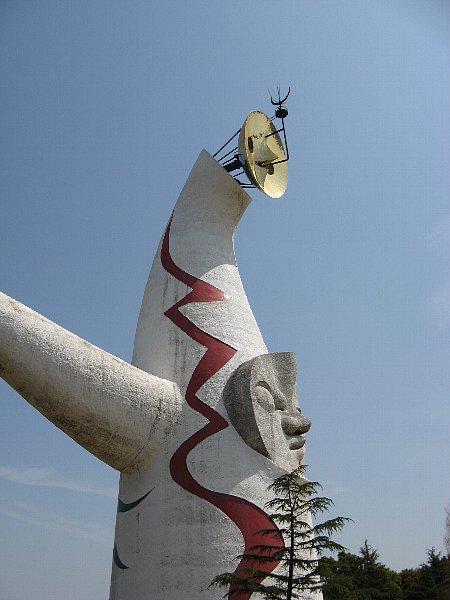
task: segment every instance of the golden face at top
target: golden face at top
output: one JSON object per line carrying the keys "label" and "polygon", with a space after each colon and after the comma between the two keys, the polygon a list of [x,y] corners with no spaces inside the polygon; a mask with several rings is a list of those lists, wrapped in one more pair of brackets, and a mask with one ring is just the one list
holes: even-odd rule
{"label": "golden face at top", "polygon": [[239,139],[239,159],[249,179],[263,192],[273,198],[280,198],[284,193],[287,186],[288,170],[286,154],[280,137],[272,121],[263,113],[259,111],[253,111],[247,117],[241,129]]}

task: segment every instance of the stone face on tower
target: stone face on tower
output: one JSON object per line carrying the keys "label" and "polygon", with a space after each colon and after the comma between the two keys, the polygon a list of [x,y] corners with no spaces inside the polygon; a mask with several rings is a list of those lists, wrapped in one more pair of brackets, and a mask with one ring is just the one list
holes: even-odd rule
{"label": "stone face on tower", "polygon": [[[111,600],[222,598],[222,590],[207,587],[216,574],[234,569],[239,574],[243,568],[236,556],[265,541],[259,531],[276,527],[263,508],[270,498],[266,487],[285,471],[293,469],[303,457],[304,435],[311,423],[297,410],[295,390],[295,357],[289,353],[269,355],[248,302],[235,261],[233,239],[237,225],[251,199],[240,186],[207,152],[202,151],[181,193],[157,251],[145,291],[136,333],[132,366],[92,346],[4,296],[0,297],[0,374],[39,411],[102,460],[121,471],[111,584]],[[267,574],[278,567],[277,561],[263,564]],[[248,600],[249,594],[239,594],[235,600]],[[9,343],[2,343],[7,330]]]}

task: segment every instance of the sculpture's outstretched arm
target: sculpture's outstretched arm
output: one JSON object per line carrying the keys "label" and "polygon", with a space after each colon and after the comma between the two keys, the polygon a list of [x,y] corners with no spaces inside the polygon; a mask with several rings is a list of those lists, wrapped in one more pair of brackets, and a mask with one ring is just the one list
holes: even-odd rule
{"label": "sculpture's outstretched arm", "polygon": [[57,325],[29,308],[0,292],[0,376],[50,421],[94,455],[117,470],[129,472],[151,461],[181,410],[181,398],[178,388],[174,383],[149,374],[100,349]]}

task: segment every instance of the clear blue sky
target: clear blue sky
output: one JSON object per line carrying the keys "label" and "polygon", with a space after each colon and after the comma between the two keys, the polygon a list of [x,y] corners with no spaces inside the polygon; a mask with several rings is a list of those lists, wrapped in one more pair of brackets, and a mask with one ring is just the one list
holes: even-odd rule
{"label": "clear blue sky", "polygon": [[[277,202],[256,191],[236,237],[236,251],[244,285],[270,351],[296,351],[299,365],[299,392],[302,409],[313,421],[308,448],[309,477],[323,482],[325,493],[336,501],[335,514],[353,517],[340,539],[355,553],[366,537],[380,552],[382,561],[396,569],[418,566],[431,546],[443,549],[444,509],[450,498],[449,440],[450,216],[449,198],[450,118],[450,11],[448,2],[436,0],[236,1],[44,1],[3,1],[0,6],[0,146],[1,158],[0,289],[70,330],[114,354],[130,361],[138,311],[151,261],[174,202],[201,148],[214,152],[240,126],[250,109],[270,110],[267,88],[292,86],[287,124],[291,155],[288,192]],[[0,594],[3,600],[99,600],[108,598],[118,476],[49,424],[6,385],[1,383]]]}

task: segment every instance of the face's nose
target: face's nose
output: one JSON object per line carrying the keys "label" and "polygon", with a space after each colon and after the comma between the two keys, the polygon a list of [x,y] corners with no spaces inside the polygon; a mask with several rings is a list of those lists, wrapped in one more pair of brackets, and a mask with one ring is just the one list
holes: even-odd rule
{"label": "face's nose", "polygon": [[296,436],[301,435],[305,433],[310,429],[311,425],[311,421],[299,412],[295,414],[284,415],[281,420],[282,429],[287,435],[292,436]]}

